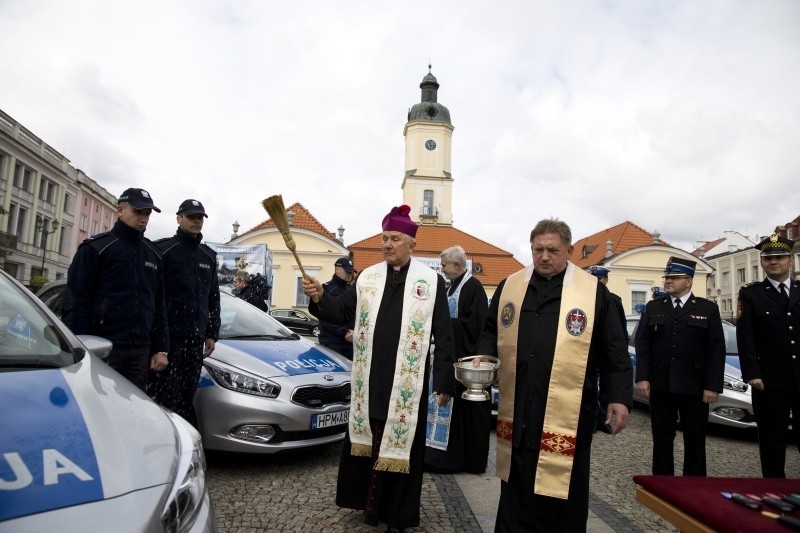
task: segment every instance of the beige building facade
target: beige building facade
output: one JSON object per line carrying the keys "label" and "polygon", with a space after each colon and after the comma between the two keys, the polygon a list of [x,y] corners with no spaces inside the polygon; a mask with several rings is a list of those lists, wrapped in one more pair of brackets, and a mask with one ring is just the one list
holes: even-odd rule
{"label": "beige building facade", "polygon": [[697,262],[696,270],[693,282],[692,293],[696,296],[707,297],[708,279],[712,272],[712,266],[705,261],[696,257],[685,251],[674,247],[659,245],[650,245],[630,249],[610,258],[602,264],[609,269],[609,281],[607,287],[611,292],[620,296],[626,314],[637,314],[637,305],[647,303],[652,297],[653,288],[663,288],[663,271],[670,257],[674,256]]}
{"label": "beige building facade", "polygon": [[[308,306],[308,299],[302,292],[301,282],[302,274],[293,254],[287,247],[282,235],[271,220],[267,220],[241,235],[234,235],[228,245],[240,245],[266,244],[272,254],[272,286],[270,308],[304,308]],[[326,229],[298,202],[287,208],[290,230],[296,246],[296,250],[306,274],[326,283],[333,276],[335,259],[349,255],[349,251],[342,242],[344,229],[340,228],[338,237]]]}

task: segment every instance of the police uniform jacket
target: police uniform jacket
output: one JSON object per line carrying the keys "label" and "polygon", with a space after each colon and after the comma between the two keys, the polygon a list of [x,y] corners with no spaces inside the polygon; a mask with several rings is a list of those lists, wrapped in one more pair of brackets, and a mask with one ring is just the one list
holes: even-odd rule
{"label": "police uniform jacket", "polygon": [[171,336],[183,338],[218,339],[220,324],[220,298],[217,271],[216,253],[206,245],[201,243],[202,235],[193,236],[179,228],[173,237],[155,241],[162,254],[168,323]]}
{"label": "police uniform jacket", "polygon": [[711,301],[691,295],[679,311],[674,308],[671,298],[652,300],[648,303],[642,316],[636,340],[636,381],[649,381],[652,390],[680,394],[702,395],[704,390],[722,392],[726,350],[723,330],[718,306]]}
{"label": "police uniform jacket", "polygon": [[800,380],[800,281],[791,281],[790,297],[788,304],[784,302],[769,280],[766,279],[741,288],[739,295],[739,317],[737,323],[737,339],[743,380],[762,379],[766,390],[797,391]]}
{"label": "police uniform jacket", "polygon": [[78,248],[68,271],[67,286],[63,303],[63,319],[75,334],[89,334],[104,337],[116,345],[139,346],[149,345],[154,353],[168,350],[168,337],[161,255],[157,247],[139,231],[118,220],[111,231],[102,233],[85,240]]}
{"label": "police uniform jacket", "polygon": [[[335,324],[325,321],[321,321],[319,325],[320,331],[319,338],[320,344],[326,344],[345,345],[350,344],[344,338],[347,333],[347,331],[354,328],[354,320],[347,324]],[[324,292],[333,297],[337,297],[345,293],[348,289],[350,284],[335,274],[334,274],[331,280],[323,285]]]}

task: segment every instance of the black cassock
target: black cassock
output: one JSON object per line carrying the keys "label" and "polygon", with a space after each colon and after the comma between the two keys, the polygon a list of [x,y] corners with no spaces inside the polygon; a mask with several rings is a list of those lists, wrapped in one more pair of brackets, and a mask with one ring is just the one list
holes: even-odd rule
{"label": "black cassock", "polygon": [[[463,400],[460,394],[466,390],[465,386],[457,382],[450,428],[447,451],[428,447],[425,452],[425,465],[430,471],[451,472],[466,472],[476,474],[485,472],[488,458],[491,423],[491,402]],[[457,318],[451,318],[457,358],[475,355],[488,311],[488,300],[482,284],[471,276],[463,285],[458,296]],[[463,279],[463,275],[453,280],[450,291],[454,292]]]}
{"label": "black cassock", "polygon": [[[393,269],[388,266],[387,279],[375,325],[369,388],[369,412],[373,438],[373,457],[358,457],[351,455],[351,443],[348,435],[345,439],[340,462],[337,484],[336,504],[341,507],[364,510],[366,523],[373,525],[383,522],[391,527],[404,528],[418,526],[423,470],[428,390],[428,373],[427,369],[419,408],[419,415],[410,455],[410,472],[406,474],[373,470],[388,412],[402,320],[403,293],[409,264],[399,271],[397,279],[393,280]],[[440,275],[436,293],[431,334],[436,338],[433,369],[434,391],[454,395],[453,342],[444,281]],[[319,305],[311,302],[309,311],[322,320],[341,324],[354,320],[357,300],[356,286],[352,285],[342,296],[335,298],[325,295]],[[430,364],[428,354],[426,370]]]}
{"label": "black cassock", "polygon": [[[598,364],[604,359],[609,378],[609,402],[632,406],[633,375],[622,328],[609,291],[598,281],[596,292],[595,317],[586,373],[583,383],[574,384],[582,389],[576,446],[568,499],[564,500],[534,494],[535,476],[558,328],[565,327],[565,317],[560,315],[561,296],[564,276],[563,272],[548,279],[534,273],[525,295],[519,317],[511,470],[508,482],[501,481],[501,493],[495,532],[515,532],[523,531],[560,532],[585,531],[588,513],[591,444],[597,405]],[[502,281],[492,301],[479,348],[481,354],[496,355],[498,303],[506,281]]]}

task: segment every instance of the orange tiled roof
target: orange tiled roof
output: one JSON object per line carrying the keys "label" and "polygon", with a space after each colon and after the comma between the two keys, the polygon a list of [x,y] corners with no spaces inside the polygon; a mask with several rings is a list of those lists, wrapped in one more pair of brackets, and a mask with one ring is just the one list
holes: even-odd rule
{"label": "orange tiled roof", "polygon": [[[602,263],[606,257],[606,243],[611,240],[612,246],[612,255],[617,255],[631,249],[653,244],[653,238],[650,233],[630,221],[625,222],[604,230],[575,242],[572,260],[575,265],[584,268]],[[655,244],[670,246],[666,241],[658,239]]]}
{"label": "orange tiled roof", "polygon": [[[323,226],[300,202],[296,202],[288,207],[286,211],[291,211],[295,214],[292,223],[292,227],[302,229],[308,230],[326,237],[330,239],[336,240],[336,235]],[[276,228],[275,223],[269,218],[243,233],[243,235],[256,230],[271,228]]]}
{"label": "orange tiled roof", "polygon": [[[512,254],[469,234],[450,226],[420,225],[416,236],[417,244],[414,255],[420,257],[434,257],[438,258],[441,251],[451,246],[458,245],[463,247],[469,259],[475,264],[481,264],[481,273],[472,273],[483,285],[495,287],[505,278],[524,267]],[[347,246],[352,252],[355,269],[359,271],[384,260],[380,233]]]}

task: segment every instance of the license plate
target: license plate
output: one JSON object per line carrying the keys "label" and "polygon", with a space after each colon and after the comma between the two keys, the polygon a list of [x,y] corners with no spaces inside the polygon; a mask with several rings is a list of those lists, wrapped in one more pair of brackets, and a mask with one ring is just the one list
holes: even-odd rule
{"label": "license plate", "polygon": [[339,411],[314,415],[311,422],[312,429],[319,429],[334,426],[347,424],[349,419],[349,410],[342,410],[344,411]]}

